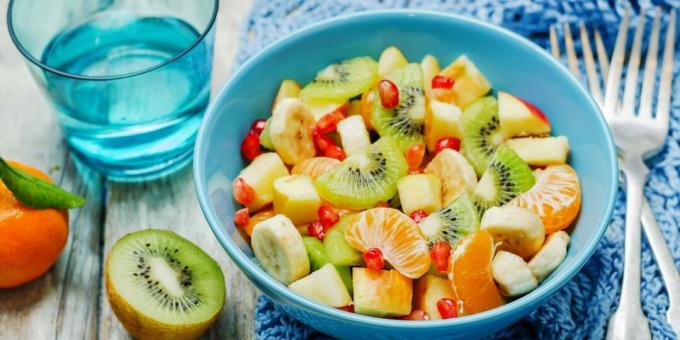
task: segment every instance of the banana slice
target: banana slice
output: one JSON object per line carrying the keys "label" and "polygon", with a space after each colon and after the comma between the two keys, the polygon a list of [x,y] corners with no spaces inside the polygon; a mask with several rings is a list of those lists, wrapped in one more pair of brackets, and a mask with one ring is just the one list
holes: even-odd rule
{"label": "banana slice", "polygon": [[539,281],[542,281],[555,270],[564,259],[566,257],[567,249],[570,239],[569,235],[563,231],[558,231],[548,236],[543,246],[540,250],[529,262],[528,267]]}
{"label": "banana slice", "polygon": [[285,285],[287,285],[309,274],[310,270],[310,263],[304,245],[302,238],[289,218],[282,214],[278,214],[261,222],[254,226],[251,238],[251,244],[256,257],[261,264],[268,273],[277,280]]}
{"label": "banana slice", "polygon": [[511,206],[505,206],[503,207],[492,207],[485,212],[480,224],[480,229],[486,230],[493,236],[495,243],[500,243],[497,248],[501,250],[505,250],[520,256],[525,259],[529,259],[540,250],[545,238],[545,232],[544,227],[539,217],[535,214],[527,209]]}
{"label": "banana slice", "polygon": [[447,206],[465,192],[474,190],[477,183],[477,177],[475,171],[465,158],[459,153],[451,149],[444,149],[435,156],[424,169],[424,173],[431,173],[440,178],[442,191],[442,206]]}
{"label": "banana slice", "polygon": [[529,268],[526,262],[520,257],[512,253],[505,251],[499,251],[495,256],[492,263],[492,271],[493,277],[503,295],[511,297],[522,295],[531,291],[537,287],[538,282]]}
{"label": "banana slice", "polygon": [[275,106],[273,114],[270,121],[268,130],[272,146],[286,164],[295,165],[301,161],[315,156],[315,149],[311,134],[311,128],[315,124],[315,120],[313,116],[302,103],[298,98],[284,98]]}

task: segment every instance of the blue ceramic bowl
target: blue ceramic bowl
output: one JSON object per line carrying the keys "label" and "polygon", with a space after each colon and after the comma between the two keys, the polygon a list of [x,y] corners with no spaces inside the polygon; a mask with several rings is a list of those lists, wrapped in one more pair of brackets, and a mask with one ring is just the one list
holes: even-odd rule
{"label": "blue ceramic bowl", "polygon": [[[222,88],[208,109],[199,132],[195,148],[194,172],[196,188],[201,207],[216,237],[235,263],[260,290],[283,306],[296,319],[325,333],[342,338],[466,338],[487,335],[514,323],[544,302],[577,273],[594,251],[610,220],[617,186],[617,168],[613,143],[608,129],[594,101],[566,69],[535,44],[507,30],[459,16],[419,11],[387,11],[365,13],[336,18],[304,29],[277,42],[245,63]],[[449,320],[418,322],[375,318],[350,313],[320,305],[294,293],[268,275],[257,263],[247,241],[236,231],[231,216],[238,207],[231,197],[231,182],[246,164],[239,155],[240,142],[254,119],[268,116],[273,99],[281,80],[291,77],[303,85],[311,80],[317,71],[328,64],[351,57],[369,55],[377,59],[382,50],[391,45],[399,47],[409,60],[419,61],[426,54],[433,54],[445,65],[464,52],[488,78],[495,88],[507,91],[534,103],[548,115],[556,135],[568,135],[571,147],[570,163],[580,176],[583,198],[580,216],[574,228],[567,257],[557,270],[535,290],[523,297],[490,311]]]}

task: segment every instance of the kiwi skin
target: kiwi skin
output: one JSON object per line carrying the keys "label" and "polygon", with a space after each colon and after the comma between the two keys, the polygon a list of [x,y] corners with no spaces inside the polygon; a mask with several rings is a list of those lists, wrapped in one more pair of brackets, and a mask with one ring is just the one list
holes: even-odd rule
{"label": "kiwi skin", "polygon": [[[206,331],[218,318],[222,309],[218,309],[213,317],[203,322],[191,324],[169,324],[150,318],[134,309],[113,287],[110,275],[109,264],[110,256],[107,256],[104,269],[104,278],[107,297],[110,305],[114,313],[129,334],[138,339],[197,339],[203,335]],[[160,232],[171,233],[171,232],[163,230],[155,230]]]}

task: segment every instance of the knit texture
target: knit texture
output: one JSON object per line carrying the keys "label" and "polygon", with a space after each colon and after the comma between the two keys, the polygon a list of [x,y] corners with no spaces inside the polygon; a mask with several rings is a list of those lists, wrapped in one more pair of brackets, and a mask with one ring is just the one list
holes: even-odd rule
{"label": "knit texture", "polygon": [[[340,15],[364,11],[398,8],[426,9],[462,14],[505,27],[518,33],[548,49],[548,26],[557,23],[558,36],[562,37],[563,23],[570,23],[573,32],[581,20],[601,31],[610,52],[613,48],[617,27],[627,2],[619,0],[481,0],[473,1],[461,0],[439,1],[413,0],[333,0],[255,0],[250,14],[242,29],[240,50],[236,58],[239,64],[280,38],[313,23]],[[613,219],[609,228],[592,257],[580,272],[547,302],[519,322],[495,334],[492,338],[505,339],[532,338],[586,339],[600,339],[604,336],[608,319],[617,307],[622,275],[623,257],[625,194],[619,192]],[[680,140],[680,42],[676,42],[673,97],[672,101],[670,133],[662,152],[648,163],[651,173],[645,192],[676,262],[676,267],[680,268]],[[668,299],[658,268],[648,244],[643,236],[642,251],[642,288],[641,295],[644,312],[649,319],[654,339],[675,339],[674,333],[665,321]],[[256,336],[263,339],[301,339],[325,337],[288,316],[284,311],[267,297],[262,296],[256,309]],[[659,5],[666,10],[680,6],[678,0],[632,1],[632,6],[636,13]],[[647,31],[651,29],[652,9],[642,11],[647,17]],[[577,38],[576,47],[580,56],[580,44]],[[632,28],[638,17],[633,17]],[[661,23],[667,23],[666,15]]]}

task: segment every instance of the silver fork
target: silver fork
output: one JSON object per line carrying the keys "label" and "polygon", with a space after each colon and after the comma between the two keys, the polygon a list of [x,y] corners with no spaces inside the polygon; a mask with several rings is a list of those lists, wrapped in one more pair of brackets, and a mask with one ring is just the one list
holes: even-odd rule
{"label": "silver fork", "polygon": [[[634,115],[641,41],[644,27],[644,17],[640,17],[636,30],[629,62],[622,105],[618,105],[618,96],[629,17],[628,9],[620,25],[610,71],[606,53],[599,31],[595,30],[594,34],[599,63],[603,78],[607,80],[605,97],[603,98],[588,35],[584,25],[580,24],[580,33],[588,83],[594,99],[601,106],[614,135],[619,150],[620,164],[626,179],[627,201],[624,278],[619,306],[610,321],[607,337],[617,339],[650,339],[648,322],[641,309],[640,300],[640,208],[642,203],[642,220],[647,236],[660,268],[668,292],[670,305],[667,314],[667,321],[676,334],[680,336],[680,276],[649,206],[642,193],[648,170],[642,161],[643,157],[648,157],[660,150],[668,133],[672,68],[673,61],[676,13],[671,11],[664,49],[664,57],[658,94],[656,116],[651,115],[651,106],[657,62],[660,8],[657,8],[648,50],[638,114]],[[576,77],[580,78],[573,40],[569,26],[565,25],[565,43],[569,67]],[[551,48],[554,56],[559,60],[560,56],[555,27],[550,27]]]}

